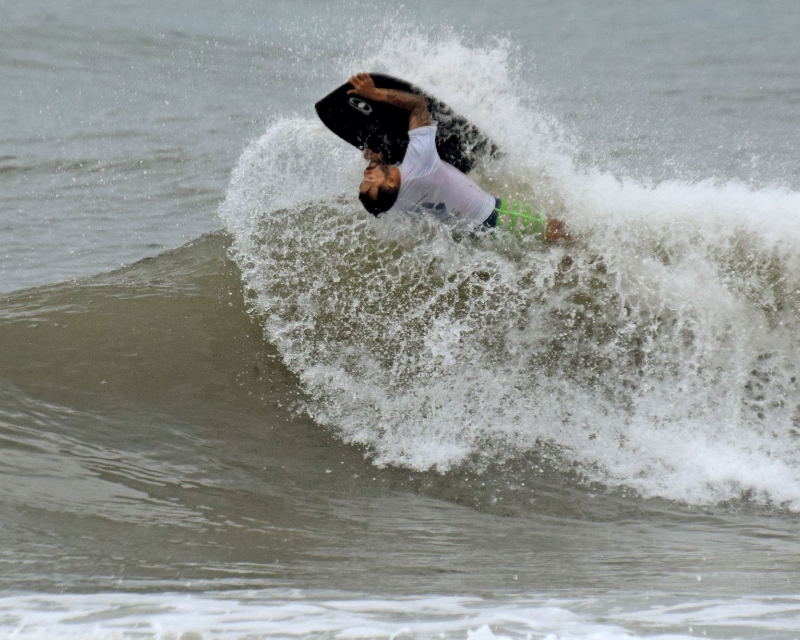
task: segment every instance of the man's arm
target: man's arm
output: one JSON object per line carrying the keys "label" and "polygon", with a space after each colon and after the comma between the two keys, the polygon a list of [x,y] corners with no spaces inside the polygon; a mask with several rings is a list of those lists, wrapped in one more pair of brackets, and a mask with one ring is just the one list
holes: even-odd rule
{"label": "man's arm", "polygon": [[350,77],[349,82],[353,87],[347,94],[356,94],[366,98],[391,104],[400,107],[409,111],[409,130],[432,124],[426,101],[420,96],[407,92],[389,89],[377,88],[369,74],[363,72]]}

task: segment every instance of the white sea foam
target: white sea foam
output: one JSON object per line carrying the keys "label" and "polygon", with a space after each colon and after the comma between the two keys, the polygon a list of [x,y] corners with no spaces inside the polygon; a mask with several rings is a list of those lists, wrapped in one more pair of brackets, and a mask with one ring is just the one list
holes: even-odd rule
{"label": "white sea foam", "polygon": [[448,470],[455,465],[511,457],[544,445],[556,447],[565,462],[578,464],[586,476],[612,485],[633,487],[642,494],[701,504],[746,497],[800,510],[800,406],[798,398],[800,283],[800,194],[780,188],[755,189],[737,182],[645,183],[576,167],[558,126],[536,109],[531,88],[520,85],[508,63],[507,44],[485,49],[468,48],[456,38],[432,40],[416,34],[394,37],[359,65],[408,78],[445,100],[479,126],[507,153],[479,168],[474,177],[491,193],[523,198],[566,220],[577,240],[571,247],[542,247],[531,241],[502,238],[457,241],[430,221],[368,217],[353,196],[362,164],[358,154],[311,119],[275,121],[242,155],[220,212],[235,239],[234,248],[254,310],[263,318],[267,338],[276,344],[309,393],[309,412],[348,441],[367,445],[376,463]]}
{"label": "white sea foam", "polygon": [[776,596],[668,603],[656,595],[628,600],[613,597],[565,598],[542,596],[504,600],[438,596],[383,599],[336,593],[310,593],[294,590],[192,594],[131,594],[119,593],[76,595],[33,594],[0,598],[0,631],[17,640],[88,638],[115,640],[126,638],[177,640],[292,638],[400,639],[427,638],[475,640],[499,640],[505,638],[547,639],[558,638],[605,640],[642,638],[675,639],[706,635],[710,637],[792,637],[800,627],[800,603],[797,598]]}

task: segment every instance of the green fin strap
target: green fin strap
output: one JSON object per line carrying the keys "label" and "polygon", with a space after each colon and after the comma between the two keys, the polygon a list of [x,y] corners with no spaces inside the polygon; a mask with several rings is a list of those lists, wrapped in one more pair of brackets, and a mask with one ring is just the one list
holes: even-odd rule
{"label": "green fin strap", "polygon": [[540,210],[536,211],[533,215],[530,205],[525,204],[515,200],[510,202],[505,199],[501,199],[500,205],[496,210],[498,215],[496,225],[498,227],[503,228],[510,233],[515,233],[518,237],[527,234],[532,235],[541,232],[544,240],[546,241],[546,218]]}

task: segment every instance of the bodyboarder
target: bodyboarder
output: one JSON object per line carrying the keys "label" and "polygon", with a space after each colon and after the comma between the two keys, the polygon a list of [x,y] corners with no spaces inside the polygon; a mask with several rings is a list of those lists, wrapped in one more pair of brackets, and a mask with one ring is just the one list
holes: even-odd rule
{"label": "bodyboarder", "polygon": [[368,73],[359,73],[348,79],[353,88],[347,92],[372,100],[386,102],[409,111],[408,132],[409,144],[403,161],[397,166],[387,164],[380,155],[365,148],[364,156],[369,162],[359,189],[359,198],[366,210],[376,216],[384,212],[395,211],[430,214],[451,228],[465,230],[500,228],[518,234],[538,235],[546,242],[570,239],[563,223],[553,218],[547,219],[540,213],[532,214],[529,206],[498,199],[487,193],[465,174],[439,158],[435,143],[436,126],[432,121],[424,98],[409,92],[376,87]]}

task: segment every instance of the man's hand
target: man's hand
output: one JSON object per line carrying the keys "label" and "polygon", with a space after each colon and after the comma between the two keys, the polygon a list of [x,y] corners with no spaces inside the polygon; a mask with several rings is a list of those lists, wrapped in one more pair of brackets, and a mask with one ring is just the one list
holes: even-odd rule
{"label": "man's hand", "polygon": [[409,130],[423,126],[427,126],[432,124],[425,99],[415,94],[404,91],[376,87],[373,80],[367,72],[362,72],[350,77],[348,81],[353,87],[346,94],[356,94],[368,99],[381,102],[386,102],[409,111]]}
{"label": "man's hand", "polygon": [[353,86],[353,89],[348,90],[347,95],[356,94],[366,98],[382,101],[383,100],[378,89],[376,87],[373,80],[369,74],[365,72],[361,72],[349,78],[348,82]]}
{"label": "man's hand", "polygon": [[363,156],[366,160],[383,162],[383,158],[382,155],[369,149],[368,146],[364,148]]}

